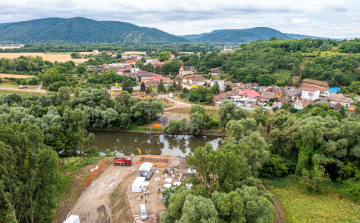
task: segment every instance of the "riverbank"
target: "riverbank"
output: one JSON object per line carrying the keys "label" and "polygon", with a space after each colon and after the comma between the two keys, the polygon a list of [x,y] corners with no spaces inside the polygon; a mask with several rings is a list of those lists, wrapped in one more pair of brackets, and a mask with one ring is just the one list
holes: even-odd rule
{"label": "riverbank", "polygon": [[174,135],[183,135],[200,136],[209,136],[222,137],[226,137],[226,133],[222,134],[213,134],[203,133],[203,132],[197,135],[196,135],[189,133],[185,133],[169,134],[165,132],[161,131],[154,131],[153,129],[149,128],[142,128],[146,130],[141,131],[135,130],[128,130],[110,129],[95,129],[89,128],[86,130],[91,131],[96,131],[113,132],[120,132],[137,133],[153,134],[157,134]]}

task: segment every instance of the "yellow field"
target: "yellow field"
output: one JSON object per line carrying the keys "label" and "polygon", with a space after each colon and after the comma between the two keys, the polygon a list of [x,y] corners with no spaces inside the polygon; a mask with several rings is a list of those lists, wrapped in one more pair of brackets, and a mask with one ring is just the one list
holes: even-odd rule
{"label": "yellow field", "polygon": [[[70,61],[70,60],[75,62],[85,62],[89,59],[71,59],[70,53],[26,53],[0,53],[0,58],[7,58],[12,59],[17,58],[20,56],[35,56],[33,57],[39,56],[43,58],[45,60],[47,60],[51,62],[56,62],[54,61],[63,62]],[[80,54],[86,55],[91,54],[93,53],[91,52],[80,52]]]}
{"label": "yellow field", "polygon": [[125,51],[124,54],[141,54],[146,56],[146,51]]}
{"label": "yellow field", "polygon": [[6,78],[4,77],[13,78],[18,78],[22,79],[35,77],[36,76],[28,75],[12,74],[6,74],[0,73],[0,78]]}

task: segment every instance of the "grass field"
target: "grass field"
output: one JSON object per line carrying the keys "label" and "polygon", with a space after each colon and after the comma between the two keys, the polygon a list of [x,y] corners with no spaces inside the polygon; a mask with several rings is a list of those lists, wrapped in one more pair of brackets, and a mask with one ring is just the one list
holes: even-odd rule
{"label": "grass field", "polygon": [[[7,88],[11,89],[11,88],[15,89],[13,88],[18,88],[19,84],[17,84],[13,82],[2,82],[4,83],[0,83],[0,88]],[[39,85],[26,85],[29,87],[25,89],[34,90],[38,87],[38,86]]]}
{"label": "grass field", "polygon": [[0,49],[13,49],[20,48],[20,46],[0,46]]}
{"label": "grass field", "polygon": [[277,179],[273,180],[264,180],[270,190],[280,201],[281,205],[285,212],[286,219],[288,223],[308,223],[312,222],[317,223],[342,222],[347,222],[351,223],[360,222],[360,206],[351,201],[341,198],[341,196],[335,193],[329,193],[320,195],[318,194],[309,193],[303,189],[299,188],[294,182],[286,179]]}
{"label": "grass field", "polygon": [[5,77],[12,78],[17,78],[22,79],[35,77],[36,76],[29,75],[13,74],[8,74],[0,73],[0,78],[7,78]]}
{"label": "grass field", "polygon": [[[57,52],[53,53],[0,53],[0,58],[7,58],[12,59],[17,58],[20,56],[32,56],[34,57],[39,56],[43,58],[45,60],[52,62],[58,61],[59,62],[64,62],[72,60],[73,61],[76,63],[83,62],[85,62],[89,59],[71,59],[70,52],[63,53]],[[81,54],[90,54],[93,52],[78,52]]]}

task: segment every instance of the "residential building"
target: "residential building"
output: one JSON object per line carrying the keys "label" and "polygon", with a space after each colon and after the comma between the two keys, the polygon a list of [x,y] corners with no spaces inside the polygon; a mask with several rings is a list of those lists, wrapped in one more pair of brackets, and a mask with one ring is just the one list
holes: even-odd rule
{"label": "residential building", "polygon": [[259,103],[262,105],[269,101],[271,98],[274,98],[274,93],[272,92],[264,92],[260,95],[259,99]]}
{"label": "residential building", "polygon": [[209,74],[214,75],[218,75],[220,73],[220,69],[218,68],[212,68],[211,70],[210,68]]}
{"label": "residential building", "polygon": [[241,100],[244,101],[252,100],[253,101],[258,101],[258,100],[261,95],[261,94],[257,92],[254,90],[245,89],[241,91],[238,90],[238,95],[239,95],[243,96]]}
{"label": "residential building", "polygon": [[146,59],[146,64],[152,63],[159,62],[157,58],[153,59]]}
{"label": "residential building", "polygon": [[301,110],[308,106],[311,102],[311,100],[307,99],[303,99],[299,101],[294,104],[294,108],[300,110]]}
{"label": "residential building", "polygon": [[125,63],[129,63],[130,64],[135,65],[137,61],[140,61],[138,60],[128,60],[126,61],[125,62]]}
{"label": "residential building", "polygon": [[184,77],[183,78],[183,82],[191,84],[191,80],[196,80],[196,79],[198,80],[204,78],[202,75],[203,74],[196,74],[194,75],[188,75]]}
{"label": "residential building", "polygon": [[99,50],[95,49],[93,51],[94,56],[95,55],[99,55],[100,54]]}
{"label": "residential building", "polygon": [[140,68],[131,68],[129,69],[131,73],[138,73],[139,70],[140,72]]}
{"label": "residential building", "polygon": [[342,105],[339,103],[337,103],[333,105],[332,108],[333,110],[338,111],[341,109]]}
{"label": "residential building", "polygon": [[225,80],[211,80],[210,84],[211,86],[211,87],[215,85],[217,83],[219,86],[220,90],[224,90],[225,88]]}
{"label": "residential building", "polygon": [[301,97],[302,93],[302,89],[300,88],[292,90],[291,90],[286,93],[286,95],[290,96],[292,100],[297,100]]}
{"label": "residential building", "polygon": [[279,87],[273,91],[275,97],[279,98],[283,96],[282,95],[286,93],[285,89],[283,87]]}
{"label": "residential building", "polygon": [[[122,87],[118,86],[117,82],[116,85],[117,86],[111,86],[110,91],[110,95],[113,96],[119,95],[122,91]],[[140,95],[141,94],[145,94],[145,92],[144,91],[140,91],[141,87],[140,89],[140,86],[136,86],[132,87],[133,89],[133,93]]]}
{"label": "residential building", "polygon": [[313,101],[319,99],[320,95],[320,91],[316,89],[312,88],[303,88],[302,90],[302,94],[301,98],[304,99],[308,99]]}
{"label": "residential building", "polygon": [[353,100],[351,98],[347,97],[343,94],[334,94],[329,97],[329,100],[332,105],[339,103],[343,106],[346,107],[348,107]]}
{"label": "residential building", "polygon": [[226,99],[229,100],[230,100],[231,96],[233,96],[237,94],[237,91],[228,91],[230,92],[225,92],[220,94],[216,96],[215,95],[214,102],[215,104],[222,101]]}
{"label": "residential building", "polygon": [[183,61],[181,64],[181,68],[179,70],[179,75],[182,76],[189,74],[193,74],[197,72],[199,70],[194,66],[184,66],[184,65]]}
{"label": "residential building", "polygon": [[281,109],[283,103],[279,101],[274,101],[272,104],[273,109],[275,107],[279,107],[277,108]]}
{"label": "residential building", "polygon": [[154,67],[158,66],[161,67],[166,63],[162,62],[154,62],[153,65]]}
{"label": "residential building", "polygon": [[331,88],[326,90],[322,92],[322,96],[326,97],[330,97],[332,95],[336,94],[340,91],[339,88],[335,87],[333,88]]}
{"label": "residential building", "polygon": [[269,87],[265,86],[260,86],[259,90],[262,92],[267,92],[265,91],[269,89]]}
{"label": "residential building", "polygon": [[282,104],[291,102],[293,100],[288,96],[284,96],[282,97],[277,99],[278,101],[282,103]]}

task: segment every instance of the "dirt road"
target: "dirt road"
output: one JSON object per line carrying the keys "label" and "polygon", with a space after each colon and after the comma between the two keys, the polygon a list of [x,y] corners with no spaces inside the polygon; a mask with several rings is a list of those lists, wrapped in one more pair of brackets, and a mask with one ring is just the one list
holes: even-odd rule
{"label": "dirt road", "polygon": [[[95,180],[87,185],[87,188],[80,197],[77,202],[74,206],[72,210],[72,215],[79,215],[81,222],[92,223],[108,223],[112,222],[112,213],[110,207],[110,202],[109,197],[112,192],[117,185],[129,174],[133,172],[138,169],[140,165],[136,163],[136,158],[133,158],[133,162],[132,166],[128,167],[124,166],[111,166]],[[111,161],[113,159],[108,159]]]}

